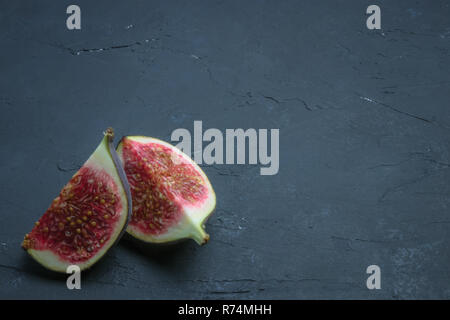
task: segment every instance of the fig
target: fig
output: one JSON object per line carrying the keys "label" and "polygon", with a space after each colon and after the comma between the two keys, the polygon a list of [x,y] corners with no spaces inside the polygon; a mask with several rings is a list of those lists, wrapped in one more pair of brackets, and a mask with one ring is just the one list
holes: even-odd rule
{"label": "fig", "polygon": [[25,236],[22,246],[35,260],[48,269],[60,272],[66,272],[68,265],[77,265],[82,270],[89,268],[97,262],[116,242],[124,232],[132,211],[131,195],[125,173],[113,145],[114,134],[113,129],[107,129],[101,142],[85,163],[62,189],[59,196],[55,198],[48,209],[36,223],[31,232]]}
{"label": "fig", "polygon": [[209,240],[209,236],[204,229],[204,224],[216,206],[216,197],[213,189],[206,175],[192,159],[173,145],[155,138],[140,136],[129,136],[122,138],[116,150],[123,163],[125,172],[130,186],[133,204],[132,216],[126,230],[130,235],[145,242],[156,243],[166,243],[188,238],[195,240],[200,245],[204,244]]}

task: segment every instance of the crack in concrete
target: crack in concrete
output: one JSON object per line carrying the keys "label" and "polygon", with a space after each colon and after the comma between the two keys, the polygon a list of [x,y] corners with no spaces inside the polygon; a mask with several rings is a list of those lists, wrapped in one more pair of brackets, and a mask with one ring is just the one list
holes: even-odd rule
{"label": "crack in concrete", "polygon": [[154,38],[150,39],[147,39],[140,41],[131,42],[131,43],[113,45],[108,47],[92,48],[86,48],[76,49],[64,46],[65,45],[57,44],[50,44],[50,45],[64,50],[69,52],[71,55],[78,56],[84,53],[98,53],[121,49],[129,48],[146,44],[159,40],[159,38]]}
{"label": "crack in concrete", "polygon": [[82,166],[78,164],[72,163],[74,164],[69,164],[65,165],[65,164],[58,163],[56,166],[59,171],[64,172],[68,172],[75,171],[79,170]]}
{"label": "crack in concrete", "polygon": [[373,166],[366,168],[369,170],[371,170],[382,167],[392,167],[399,166],[403,164],[413,160],[417,158],[417,160],[421,161],[430,162],[437,165],[445,168],[449,168],[450,167],[450,163],[439,161],[432,158],[426,157],[426,154],[422,152],[416,152],[412,153],[409,153],[410,157],[394,163],[383,163]]}
{"label": "crack in concrete", "polygon": [[[277,101],[278,105],[280,103],[291,101],[296,101],[300,102],[307,111],[313,111],[313,110],[306,101],[302,99],[297,97],[291,98],[287,98],[279,99],[275,100],[273,97],[265,96],[264,97],[264,98],[273,100]],[[319,109],[321,109],[320,107]]]}
{"label": "crack in concrete", "polygon": [[210,283],[212,282],[217,283],[227,283],[246,282],[257,282],[258,280],[251,278],[244,278],[240,279],[193,279],[181,280],[179,281],[186,282],[193,282]]}
{"label": "crack in concrete", "polygon": [[431,174],[427,173],[419,177],[414,179],[397,185],[386,189],[379,198],[378,200],[378,204],[379,203],[383,202],[390,193],[398,191],[407,186],[415,184],[427,178]]}
{"label": "crack in concrete", "polygon": [[22,269],[15,266],[6,265],[4,264],[0,264],[0,268],[1,268],[17,271],[22,273],[26,273],[26,271]]}
{"label": "crack in concrete", "polygon": [[151,41],[147,39],[142,42],[141,41],[137,41],[133,43],[117,45],[109,46],[111,47],[95,48],[83,48],[78,50],[74,50],[69,48],[67,49],[74,55],[79,55],[82,53],[96,53],[100,52],[113,50],[118,49],[131,48],[129,47],[139,46],[145,43],[149,43],[147,42]]}
{"label": "crack in concrete", "polygon": [[411,161],[412,159],[413,158],[409,158],[395,163],[384,163],[370,167],[369,167],[366,169],[371,170],[382,167],[393,167],[398,166],[407,162]]}
{"label": "crack in concrete", "polygon": [[375,100],[371,98],[359,95],[359,98],[365,101],[379,105],[394,112],[401,114],[405,116],[419,120],[428,123],[433,124],[434,122],[430,120],[423,117],[419,116],[400,110],[395,107],[385,103]]}
{"label": "crack in concrete", "polygon": [[217,174],[224,176],[229,176],[238,177],[242,175],[230,169],[225,169],[219,168],[215,165],[211,165],[209,166],[217,171]]}
{"label": "crack in concrete", "polygon": [[238,290],[234,291],[207,291],[207,293],[212,294],[238,294],[249,293],[252,291],[250,290]]}
{"label": "crack in concrete", "polygon": [[350,238],[335,236],[331,236],[332,239],[341,240],[352,242],[354,241],[372,243],[391,243],[394,241],[390,240],[384,240],[372,239],[354,238]]}
{"label": "crack in concrete", "polygon": [[264,98],[272,101],[278,104],[281,102],[277,99],[271,96],[263,96]]}

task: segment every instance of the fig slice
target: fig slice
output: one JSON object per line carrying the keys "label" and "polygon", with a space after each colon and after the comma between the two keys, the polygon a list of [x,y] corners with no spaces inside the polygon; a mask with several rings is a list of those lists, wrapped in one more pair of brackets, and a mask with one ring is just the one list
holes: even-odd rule
{"label": "fig slice", "polygon": [[123,234],[132,211],[131,195],[124,171],[113,145],[114,133],[110,127],[105,133],[101,142],[94,152],[84,164],[73,176],[40,219],[36,223],[31,232],[25,236],[22,246],[35,260],[48,269],[65,273],[68,265],[77,265],[82,270],[89,268],[103,256]]}
{"label": "fig slice", "polygon": [[123,137],[117,148],[117,152],[123,163],[126,175],[130,186],[133,204],[133,213],[127,228],[127,233],[140,240],[152,243],[165,243],[187,238],[191,238],[201,245],[209,241],[209,236],[204,229],[204,223],[216,206],[216,197],[213,189],[206,175],[194,161],[179,149],[168,143],[155,138],[139,136]]}

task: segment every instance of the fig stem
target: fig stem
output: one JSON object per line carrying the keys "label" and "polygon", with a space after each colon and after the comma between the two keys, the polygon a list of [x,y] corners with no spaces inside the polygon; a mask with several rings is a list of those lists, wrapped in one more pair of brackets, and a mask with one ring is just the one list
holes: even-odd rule
{"label": "fig stem", "polygon": [[107,135],[109,139],[113,139],[114,137],[114,131],[112,127],[108,127],[105,131],[104,134],[106,137]]}
{"label": "fig stem", "polygon": [[202,226],[198,225],[194,225],[195,230],[194,231],[191,235],[192,239],[196,241],[199,245],[203,245],[207,243],[210,237],[209,238],[209,234],[206,233]]}

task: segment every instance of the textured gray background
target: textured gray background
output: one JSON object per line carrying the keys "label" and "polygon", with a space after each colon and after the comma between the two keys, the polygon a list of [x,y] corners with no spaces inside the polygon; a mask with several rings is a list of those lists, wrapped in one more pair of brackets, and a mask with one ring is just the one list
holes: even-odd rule
{"label": "textured gray background", "polygon": [[[76,1],[0,1],[0,138],[0,298],[388,298],[450,298],[450,209],[450,117],[449,102],[450,76],[450,1],[377,1],[382,10],[382,31],[367,31],[365,10],[371,1]],[[193,120],[202,120],[204,128],[280,128],[280,170],[277,176],[259,176],[259,166],[204,166],[218,196],[217,210],[206,225],[212,241],[202,248],[192,241],[164,248],[145,247],[125,239],[91,270],[83,274],[82,291],[70,291],[65,288],[65,278],[44,270],[19,248],[22,239],[62,187],[97,145],[106,126],[114,126],[118,135],[141,134],[169,140],[172,130],[181,127],[192,130]],[[82,8],[82,31],[67,31],[65,8],[75,2]],[[382,270],[382,289],[371,291],[365,287],[367,265],[378,264]]]}

